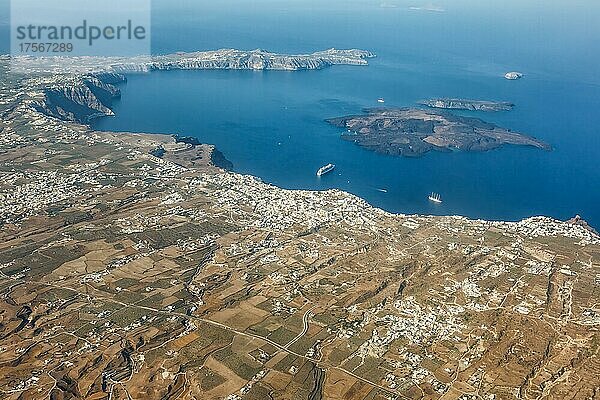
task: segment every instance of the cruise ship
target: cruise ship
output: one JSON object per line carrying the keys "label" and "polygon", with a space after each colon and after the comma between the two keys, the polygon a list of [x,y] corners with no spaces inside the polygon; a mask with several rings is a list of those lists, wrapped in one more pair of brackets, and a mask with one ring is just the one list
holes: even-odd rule
{"label": "cruise ship", "polygon": [[429,196],[429,200],[435,203],[442,203],[441,197],[439,194],[435,193],[432,192]]}
{"label": "cruise ship", "polygon": [[334,170],[335,169],[335,165],[330,163],[322,167],[317,171],[316,175],[320,177],[321,176],[326,174]]}

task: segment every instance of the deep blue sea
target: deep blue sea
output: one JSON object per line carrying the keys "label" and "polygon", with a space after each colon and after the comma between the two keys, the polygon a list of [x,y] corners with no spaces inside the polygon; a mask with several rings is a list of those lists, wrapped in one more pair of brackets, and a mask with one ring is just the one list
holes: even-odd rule
{"label": "deep blue sea", "polygon": [[[233,164],[236,172],[251,174],[283,188],[321,189],[339,188],[360,196],[374,205],[393,212],[462,215],[477,218],[516,220],[537,214],[564,219],[580,214],[596,227],[600,227],[600,5],[598,1],[520,0],[494,1],[468,0],[288,1],[276,0],[172,1],[162,0],[153,2],[153,52],[160,53],[228,48],[249,49],[261,48],[281,53],[303,53],[331,48],[363,48],[378,54],[368,67],[341,66],[319,71],[287,72],[219,71],[172,71],[130,76],[121,100],[115,106],[116,117],[99,120],[94,127],[101,129],[194,135],[203,142],[215,144]],[[360,112],[363,108],[376,106],[378,97],[386,98],[386,106],[413,106],[416,101],[433,97],[452,97],[511,101],[517,105],[513,112],[473,114],[486,120],[543,139],[556,147],[552,153],[518,146],[482,153],[431,153],[416,159],[381,156],[339,139],[340,130],[326,125],[325,118]],[[314,172],[328,162],[337,164],[336,171],[319,179]],[[505,81],[503,74],[514,69],[527,75],[520,81]],[[431,191],[440,192],[445,202],[433,206],[426,198]]]}

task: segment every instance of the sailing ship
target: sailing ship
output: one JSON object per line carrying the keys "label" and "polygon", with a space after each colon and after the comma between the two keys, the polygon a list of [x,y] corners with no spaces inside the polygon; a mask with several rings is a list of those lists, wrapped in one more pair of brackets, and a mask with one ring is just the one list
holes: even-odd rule
{"label": "sailing ship", "polygon": [[438,204],[442,203],[442,200],[440,194],[434,193],[433,192],[428,196],[429,200],[433,202]]}

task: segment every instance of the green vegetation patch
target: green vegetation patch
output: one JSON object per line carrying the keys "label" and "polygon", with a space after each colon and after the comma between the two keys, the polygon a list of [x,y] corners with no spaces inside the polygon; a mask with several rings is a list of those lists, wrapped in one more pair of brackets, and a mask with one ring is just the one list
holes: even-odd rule
{"label": "green vegetation patch", "polygon": [[385,377],[386,373],[384,369],[379,367],[381,363],[380,360],[369,357],[366,357],[364,363],[354,372],[358,375],[364,377],[373,382],[379,382]]}
{"label": "green vegetation patch", "polygon": [[179,299],[183,300],[192,301],[196,300],[196,297],[186,290],[184,289],[182,289],[177,292],[173,294],[173,296]]}
{"label": "green vegetation patch", "polygon": [[271,312],[273,307],[273,301],[272,299],[268,299],[256,305],[256,307],[262,310],[269,312]]}
{"label": "green vegetation patch", "polygon": [[114,297],[116,301],[132,305],[144,299],[144,296],[141,294],[136,292],[126,291],[125,290],[117,293]]}
{"label": "green vegetation patch", "polygon": [[170,278],[164,278],[152,282],[152,286],[156,288],[162,289],[171,288],[173,285],[170,283],[172,279]]}
{"label": "green vegetation patch", "polygon": [[342,365],[346,370],[354,371],[360,364],[362,360],[361,359],[361,358],[355,356],[350,359]]}
{"label": "green vegetation patch", "polygon": [[153,295],[146,298],[138,303],[136,304],[140,306],[153,308],[160,309],[162,308],[162,301],[164,300],[164,296],[159,293],[157,293]]}
{"label": "green vegetation patch", "polygon": [[335,349],[329,354],[328,359],[332,364],[336,365],[340,365],[340,363],[351,355],[354,351],[353,349],[349,348],[344,344],[335,347]]}
{"label": "green vegetation patch", "polygon": [[245,400],[261,400],[268,399],[272,398],[271,391],[272,393],[272,389],[264,386],[260,383],[256,383],[251,389],[244,397]]}
{"label": "green vegetation patch", "polygon": [[214,371],[206,367],[202,367],[199,372],[198,376],[200,381],[200,386],[203,391],[209,391],[217,387],[226,382],[226,379]]}
{"label": "green vegetation patch", "polygon": [[292,365],[294,365],[297,367],[301,366],[300,365],[299,358],[296,356],[292,354],[288,354],[288,355],[278,362],[274,367],[274,369],[280,372],[284,373],[289,374],[289,370]]}
{"label": "green vegetation patch", "polygon": [[107,319],[117,324],[123,328],[137,321],[141,320],[143,316],[149,316],[150,311],[131,307],[126,308],[122,308],[122,310],[118,311],[107,317]]}
{"label": "green vegetation patch", "polygon": [[296,333],[289,330],[282,326],[272,333],[267,337],[272,341],[281,345],[285,345],[297,336],[299,332]]}
{"label": "green vegetation patch", "polygon": [[346,318],[348,312],[342,311],[332,311],[331,310],[315,315],[312,319],[317,322],[329,326],[333,326],[337,325],[339,321]]}
{"label": "green vegetation patch", "polygon": [[312,337],[304,336],[303,337],[289,347],[290,350],[300,354],[305,354],[310,348],[314,346],[316,339]]}
{"label": "green vegetation patch", "polygon": [[258,363],[251,361],[248,357],[244,357],[233,353],[231,350],[231,345],[213,354],[214,358],[230,369],[237,375],[246,380],[249,380],[260,371],[261,367]]}
{"label": "green vegetation patch", "polygon": [[266,328],[266,324],[264,320],[261,323],[251,326],[246,330],[247,332],[263,337],[267,337],[272,333]]}
{"label": "green vegetation patch", "polygon": [[122,278],[115,282],[116,287],[117,286],[125,289],[129,289],[131,287],[140,283],[139,280],[131,278]]}
{"label": "green vegetation patch", "polygon": [[59,300],[63,300],[72,298],[76,294],[73,290],[57,288],[52,288],[48,290],[40,290],[37,294],[37,299],[41,301],[51,302]]}

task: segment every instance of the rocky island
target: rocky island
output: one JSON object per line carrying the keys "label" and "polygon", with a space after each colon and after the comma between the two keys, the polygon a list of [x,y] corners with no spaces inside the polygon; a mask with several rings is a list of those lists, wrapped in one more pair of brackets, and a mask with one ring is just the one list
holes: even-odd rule
{"label": "rocky island", "polygon": [[498,112],[496,111],[509,111],[513,109],[515,105],[509,102],[497,101],[472,100],[466,99],[437,98],[428,100],[420,101],[419,104],[432,108],[464,110],[473,111]]}
{"label": "rocky island", "polygon": [[[176,69],[235,69],[266,70],[287,70],[291,71],[304,70],[318,70],[334,65],[359,65],[364,66],[369,63],[365,60],[376,56],[368,51],[354,49],[346,50],[331,49],[303,55],[289,55],[273,53],[259,49],[251,51],[244,51],[227,49],[223,50],[191,53],[179,53],[172,55],[159,56],[149,63],[142,65],[141,69],[153,70]],[[120,69],[128,68],[128,64],[123,64]]]}
{"label": "rocky island", "polygon": [[444,112],[411,108],[376,108],[365,110],[365,114],[328,119],[329,124],[348,130],[341,138],[351,141],[365,148],[383,154],[412,157],[422,155],[432,150],[441,151],[484,151],[494,149],[506,144],[515,145],[530,146],[546,150],[551,150],[551,146],[535,138],[505,129],[479,119],[459,116]]}
{"label": "rocky island", "polygon": [[373,52],[356,49],[332,49],[306,54],[291,55],[274,53],[260,49],[248,51],[233,49],[225,49],[195,52],[180,52],[172,54],[149,56],[127,57],[39,57],[21,56],[12,58],[12,69],[30,74],[34,72],[40,74],[49,73],[53,74],[74,73],[81,75],[86,73],[107,72],[125,73],[134,72],[148,72],[156,70],[192,70],[215,69],[254,70],[279,70],[290,71],[322,69],[334,65],[353,65],[364,66],[368,65],[367,59],[375,57]]}

